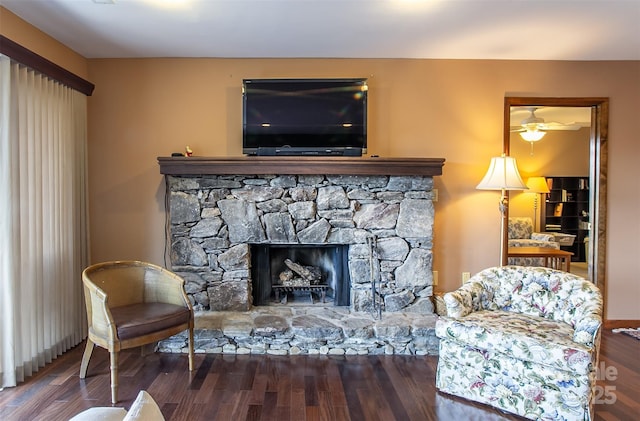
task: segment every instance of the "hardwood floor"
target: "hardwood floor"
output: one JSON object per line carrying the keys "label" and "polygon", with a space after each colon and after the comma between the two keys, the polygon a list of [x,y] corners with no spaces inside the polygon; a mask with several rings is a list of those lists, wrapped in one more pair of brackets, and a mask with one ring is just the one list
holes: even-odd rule
{"label": "hardwood floor", "polygon": [[[434,385],[437,357],[396,356],[274,356],[196,355],[196,371],[188,373],[186,355],[152,354],[142,358],[138,350],[121,351],[120,366],[120,405],[128,409],[140,389],[146,389],[158,403],[167,420],[459,420],[516,420],[520,418],[489,407],[436,392]],[[95,406],[110,406],[108,355],[103,349],[96,348],[85,380],[80,380],[78,375],[83,343],[64,355],[19,386],[0,391],[0,420],[66,420],[84,409]],[[605,368],[598,384],[601,393],[595,419],[605,421],[638,419],[640,406],[637,402],[640,391],[640,341],[608,330],[603,335],[600,366]]]}

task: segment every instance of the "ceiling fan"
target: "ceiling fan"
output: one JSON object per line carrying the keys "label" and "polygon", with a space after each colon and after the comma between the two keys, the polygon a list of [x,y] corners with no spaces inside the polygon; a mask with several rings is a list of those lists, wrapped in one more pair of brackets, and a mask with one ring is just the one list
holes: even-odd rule
{"label": "ceiling fan", "polygon": [[[538,117],[535,113],[538,109],[538,107],[526,107],[519,110],[525,110],[530,113],[527,117],[520,121],[520,125],[516,126],[511,126],[511,132],[526,133],[536,133],[534,132],[542,133],[538,139],[534,140],[524,139],[530,141],[536,141],[541,139],[546,131],[559,130],[579,130],[583,125],[575,122],[563,123],[554,121],[546,122],[544,118]],[[514,111],[518,111],[517,107]]]}
{"label": "ceiling fan", "polygon": [[[579,130],[583,124],[573,122],[569,123],[562,123],[555,121],[546,122],[544,118],[536,116],[535,112],[542,107],[517,107],[512,109],[511,121],[511,132],[515,132],[519,133],[522,139],[530,143],[531,147],[531,155],[533,155],[533,144],[543,138],[548,131],[561,130]],[[517,114],[521,114],[523,112],[528,112],[528,116],[520,121],[520,125],[513,125]]]}

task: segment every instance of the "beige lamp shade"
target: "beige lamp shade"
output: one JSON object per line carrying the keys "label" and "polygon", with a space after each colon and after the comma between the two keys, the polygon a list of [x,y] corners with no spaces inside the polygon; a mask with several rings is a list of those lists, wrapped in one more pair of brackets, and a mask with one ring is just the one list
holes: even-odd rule
{"label": "beige lamp shade", "polygon": [[546,177],[537,176],[535,177],[528,177],[526,184],[530,192],[535,193],[549,193],[550,191],[547,184]]}
{"label": "beige lamp shade", "polygon": [[527,185],[523,182],[518,170],[515,158],[503,154],[501,157],[492,157],[488,171],[487,172],[481,182],[477,185],[477,189],[488,190],[526,190],[528,189]]}

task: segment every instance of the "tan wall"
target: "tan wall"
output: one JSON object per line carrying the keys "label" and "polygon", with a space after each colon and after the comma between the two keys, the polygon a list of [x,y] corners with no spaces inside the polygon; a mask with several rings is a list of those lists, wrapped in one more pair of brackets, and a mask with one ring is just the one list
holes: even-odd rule
{"label": "tan wall", "polygon": [[[614,203],[609,205],[608,294],[617,305],[609,307],[609,318],[640,318],[637,302],[640,286],[634,274],[638,272],[638,264],[625,256],[639,255],[638,242],[626,232],[629,228],[619,214],[632,214],[638,203],[638,194],[629,194],[629,189],[637,189],[637,183],[628,181],[629,173],[639,174],[632,159],[638,155],[630,109],[638,109],[640,98],[637,85],[631,88],[639,68],[638,63],[607,63],[417,60],[339,60],[165,59],[90,60],[90,74],[97,87],[90,101],[92,242],[94,259],[139,258],[162,263],[164,210],[164,187],[155,158],[182,151],[188,143],[198,156],[241,155],[241,80],[250,77],[369,77],[370,95],[369,153],[384,156],[446,157],[444,175],[435,181],[441,197],[436,206],[434,269],[439,271],[440,290],[450,290],[459,285],[462,271],[474,272],[499,262],[499,220],[497,208],[498,193],[475,191],[491,157],[502,151],[502,111],[504,95],[561,96],[611,96],[610,199],[624,197],[622,209]],[[547,168],[549,164],[531,165],[522,157],[523,176]],[[585,161],[575,153],[564,153],[565,164]],[[548,155],[540,141],[532,160]],[[543,141],[551,143],[551,135]]]}
{"label": "tan wall", "polygon": [[60,43],[43,32],[36,29],[8,10],[0,6],[0,33],[13,41],[17,42],[24,47],[53,62],[82,78],[87,79],[88,75],[87,60],[82,56]]}
{"label": "tan wall", "polygon": [[611,98],[610,128],[607,275],[608,319],[640,319],[640,283],[636,274],[640,273],[640,225],[636,220],[640,203],[637,128],[637,112],[640,108],[640,62],[571,62],[448,60],[177,59],[89,59],[89,80],[97,86],[89,102],[89,138],[91,240],[93,260],[139,259],[162,263],[164,243],[164,182],[155,158],[182,151],[188,143],[197,155],[216,156],[241,154],[241,79],[252,77],[368,77],[370,86],[369,153],[384,156],[446,157],[444,175],[435,180],[440,194],[436,207],[434,270],[439,271],[439,290],[452,290],[460,284],[461,272],[475,272],[499,262],[499,234],[498,193],[475,190],[492,156],[502,153],[503,96],[599,96]]}

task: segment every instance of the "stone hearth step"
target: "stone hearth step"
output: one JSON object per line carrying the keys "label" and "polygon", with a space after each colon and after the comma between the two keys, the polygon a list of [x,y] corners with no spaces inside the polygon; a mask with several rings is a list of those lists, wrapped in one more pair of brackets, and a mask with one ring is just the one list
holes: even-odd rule
{"label": "stone hearth step", "polygon": [[[435,335],[435,322],[438,315],[407,312],[395,313],[385,312],[380,320],[365,312],[354,312],[346,308],[330,306],[324,307],[286,307],[266,306],[256,307],[250,312],[196,312],[195,331],[194,335],[196,352],[202,353],[255,354],[290,355],[305,354],[345,355],[390,354],[419,355],[437,355],[438,341]],[[187,352],[187,337],[184,333],[159,343],[159,352]]]}

